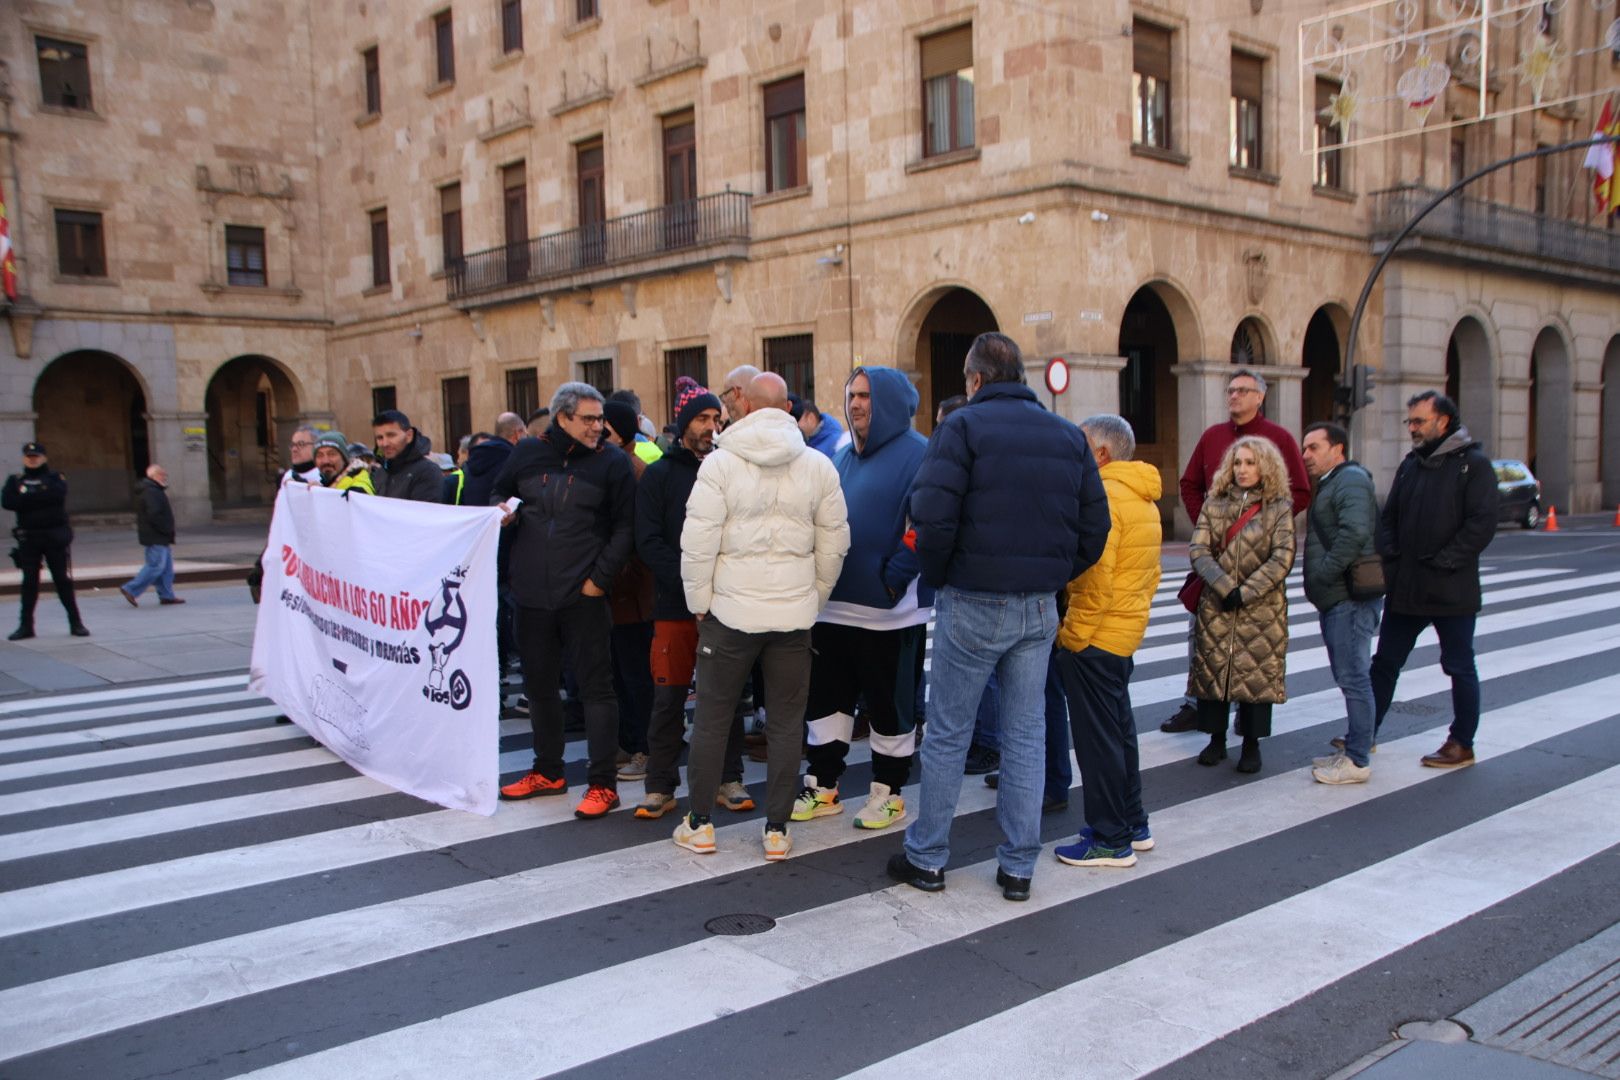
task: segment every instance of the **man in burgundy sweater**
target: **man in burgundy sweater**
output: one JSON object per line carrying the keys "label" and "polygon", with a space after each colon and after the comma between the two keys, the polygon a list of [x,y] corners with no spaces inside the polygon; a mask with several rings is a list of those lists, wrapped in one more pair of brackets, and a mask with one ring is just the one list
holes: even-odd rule
{"label": "man in burgundy sweater", "polygon": [[[1229,379],[1226,391],[1229,420],[1211,426],[1203,432],[1180,479],[1180,495],[1190,518],[1195,524],[1225,451],[1239,438],[1252,435],[1268,439],[1278,448],[1288,472],[1295,515],[1308,508],[1311,496],[1310,482],[1298,443],[1288,430],[1260,416],[1268,386],[1263,377],[1246,369],[1238,369]],[[1192,731],[1196,728],[1196,713],[1194,701],[1189,696],[1175,715],[1161,724],[1160,730],[1169,733]]]}

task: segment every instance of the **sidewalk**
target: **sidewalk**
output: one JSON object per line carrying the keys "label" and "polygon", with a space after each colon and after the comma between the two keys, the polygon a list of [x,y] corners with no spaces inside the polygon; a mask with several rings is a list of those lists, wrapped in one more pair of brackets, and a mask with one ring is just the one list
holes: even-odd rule
{"label": "sidewalk", "polygon": [[[173,548],[177,583],[205,581],[241,581],[264,547],[269,521],[262,523],[227,523],[182,529]],[[115,587],[131,579],[142,564],[143,553],[132,525],[75,527],[75,537],[71,552],[73,577],[81,588],[97,585]],[[22,574],[6,559],[0,571],[0,596],[16,596]],[[42,574],[42,600],[53,596],[47,571]]]}

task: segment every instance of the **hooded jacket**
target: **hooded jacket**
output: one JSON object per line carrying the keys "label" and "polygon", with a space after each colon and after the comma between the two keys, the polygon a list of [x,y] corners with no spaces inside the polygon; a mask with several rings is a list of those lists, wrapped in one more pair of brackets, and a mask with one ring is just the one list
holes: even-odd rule
{"label": "hooded jacket", "polygon": [[634,531],[636,553],[654,576],[653,620],[683,620],[693,618],[686,604],[681,568],[681,537],[686,518],[688,498],[693,490],[701,463],[693,452],[677,441],[659,460],[647,466],[637,486]]}
{"label": "hooded jacket", "polygon": [[444,483],[442,470],[426,456],[431,452],[431,443],[427,436],[417,432],[411,444],[391,461],[385,460],[380,475],[376,493],[384,497],[436,503],[442,502]]}
{"label": "hooded jacket", "polygon": [[577,603],[587,578],[606,593],[631,552],[634,479],[627,455],[604,440],[593,449],[575,440],[554,423],[542,437],[521,439],[495,481],[491,501],[503,501],[514,495],[523,500],[513,526],[508,577],[519,606],[555,610]]}
{"label": "hooded jacket", "polygon": [[1111,525],[1102,554],[1094,565],[1067,585],[1068,606],[1057,636],[1058,646],[1076,653],[1092,646],[1116,656],[1132,657],[1146,633],[1151,604],[1161,576],[1162,523],[1156,502],[1162,495],[1162,481],[1158,469],[1144,461],[1111,461],[1099,470],[1107,496]]}
{"label": "hooded jacket", "polygon": [[165,487],[149,477],[140,482],[136,496],[137,533],[139,543],[143,546],[170,546],[174,544],[176,535],[175,520]]}
{"label": "hooded jacket", "polygon": [[464,483],[462,494],[463,505],[474,506],[491,506],[490,497],[496,477],[512,453],[513,445],[504,439],[497,438],[484,441],[470,448],[467,459],[462,468]]}
{"label": "hooded jacket", "polygon": [[1412,450],[1399,466],[1377,527],[1377,551],[1385,559],[1387,611],[1426,617],[1477,614],[1482,603],[1478,557],[1493,539],[1497,524],[1499,493],[1491,459],[1463,426],[1437,443]]}
{"label": "hooded jacket", "polygon": [[[846,428],[834,416],[822,412],[820,424],[815,434],[806,440],[808,446],[834,459],[841,450],[851,444],[850,439],[846,437]],[[872,370],[857,368],[851,377],[863,370]],[[912,410],[915,414],[915,404]]]}
{"label": "hooded jacket", "polygon": [[1057,593],[1094,563],[1103,551],[1110,523],[1107,498],[1090,450],[1078,427],[1044,409],[1026,384],[1000,382],[982,386],[966,406],[951,414],[936,430],[916,478],[910,507],[924,582],[936,588],[948,584],[958,589],[1001,594]]}
{"label": "hooded jacket", "polygon": [[1307,598],[1319,611],[1325,612],[1350,598],[1344,578],[1345,571],[1359,557],[1372,554],[1379,511],[1372,478],[1363,467],[1353,461],[1347,461],[1334,469],[1320,481],[1308,511],[1305,526],[1304,590]]}
{"label": "hooded jacket", "polygon": [[864,444],[850,443],[832,458],[841,483],[849,520],[850,546],[843,568],[820,621],[878,629],[891,629],[926,623],[933,600],[933,589],[924,584],[915,590],[919,569],[914,553],[902,542],[907,528],[907,503],[913,481],[928,447],[927,439],[911,428],[920,397],[908,378],[896,368],[868,366],[854,368],[849,381],[864,373],[870,385],[870,422]]}
{"label": "hooded jacket", "polygon": [[826,456],[809,449],[790,414],[776,407],[754,410],[716,436],[716,448],[699,467],[681,536],[681,573],[688,608],[695,613],[708,613],[728,627],[748,634],[811,628],[835,586],[850,542],[846,508],[836,468]]}

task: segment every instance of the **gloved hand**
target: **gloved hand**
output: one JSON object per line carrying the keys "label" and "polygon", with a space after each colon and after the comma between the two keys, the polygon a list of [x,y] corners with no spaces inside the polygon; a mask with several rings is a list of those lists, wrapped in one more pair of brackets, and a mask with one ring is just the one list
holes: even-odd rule
{"label": "gloved hand", "polygon": [[1228,611],[1234,611],[1242,607],[1244,602],[1242,597],[1241,588],[1235,588],[1222,598],[1221,605],[1223,610]]}

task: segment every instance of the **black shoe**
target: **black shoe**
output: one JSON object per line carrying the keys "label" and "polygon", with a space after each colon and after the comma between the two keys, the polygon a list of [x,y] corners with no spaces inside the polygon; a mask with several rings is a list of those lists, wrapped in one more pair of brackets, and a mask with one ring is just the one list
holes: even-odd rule
{"label": "black shoe", "polygon": [[999,789],[999,771],[984,774],[984,784],[993,790]]}
{"label": "black shoe", "polygon": [[1161,723],[1160,728],[1161,732],[1170,733],[1182,733],[1196,730],[1197,711],[1192,705],[1183,704],[1177,712],[1172,717]]}
{"label": "black shoe", "polygon": [[8,636],[8,641],[19,641],[33,638],[35,635],[33,628],[28,626],[18,626],[20,627]]}
{"label": "black shoe", "polygon": [[70,635],[76,637],[87,637],[91,636],[90,631],[81,623],[70,624]]}
{"label": "black shoe", "polygon": [[1204,766],[1213,766],[1229,756],[1223,736],[1212,736],[1210,743],[1197,755],[1197,762]]}
{"label": "black shoe", "polygon": [[291,724],[292,720],[286,715],[278,715],[274,717],[274,722],[277,724]]}
{"label": "black shoe", "polygon": [[1052,796],[1044,796],[1041,811],[1043,814],[1052,813],[1061,813],[1068,809],[1069,804],[1067,798],[1060,798]]}
{"label": "black shoe", "polygon": [[963,771],[965,775],[980,775],[996,771],[1000,765],[1000,756],[999,751],[973,744],[970,747],[966,757]]}
{"label": "black shoe", "polygon": [[1238,772],[1249,774],[1258,773],[1262,767],[1262,762],[1257,739],[1245,739],[1241,750],[1240,759],[1236,768]]}
{"label": "black shoe", "polygon": [[903,851],[891,857],[886,868],[889,877],[898,882],[906,884],[925,892],[937,892],[945,889],[944,870],[924,870],[911,864]]}
{"label": "black shoe", "polygon": [[1031,878],[1013,876],[998,868],[995,882],[1002,888],[1004,899],[1011,901],[1027,901],[1030,897]]}

